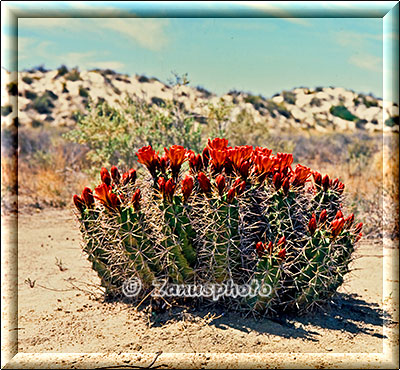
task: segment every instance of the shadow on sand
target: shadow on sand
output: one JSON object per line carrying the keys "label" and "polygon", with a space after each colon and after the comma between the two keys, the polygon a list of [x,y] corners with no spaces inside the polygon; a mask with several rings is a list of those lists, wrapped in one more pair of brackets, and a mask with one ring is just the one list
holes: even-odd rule
{"label": "shadow on sand", "polygon": [[304,315],[285,314],[278,318],[274,317],[257,318],[234,312],[225,312],[223,305],[215,305],[211,308],[206,310],[186,309],[177,307],[167,312],[161,312],[153,311],[151,317],[151,326],[161,326],[172,320],[186,320],[196,318],[207,318],[210,314],[215,314],[216,318],[211,321],[210,325],[223,330],[233,328],[248,333],[252,331],[265,334],[270,334],[287,338],[301,338],[312,341],[318,341],[318,337],[323,333],[315,331],[316,328],[332,330],[354,334],[365,334],[380,338],[387,338],[383,333],[383,325],[396,324],[391,319],[388,313],[384,312],[376,303],[370,303],[361,299],[355,294],[351,295],[340,293],[330,303],[319,309]]}

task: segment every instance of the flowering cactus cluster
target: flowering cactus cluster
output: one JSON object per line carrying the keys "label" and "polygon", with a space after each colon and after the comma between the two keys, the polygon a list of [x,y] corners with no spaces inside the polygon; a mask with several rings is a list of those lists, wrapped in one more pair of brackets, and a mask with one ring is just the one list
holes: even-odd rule
{"label": "flowering cactus cluster", "polygon": [[114,165],[109,171],[102,167],[100,174],[102,183],[93,190],[85,188],[80,196],[75,195],[73,199],[76,206],[84,242],[84,249],[108,294],[120,294],[122,283],[134,276],[140,279],[144,288],[139,298],[145,297],[151,290],[154,279],[163,279],[173,283],[198,284],[233,282],[237,284],[255,284],[270,287],[270,295],[261,294],[249,297],[223,298],[231,308],[270,314],[289,310],[304,311],[324,302],[337,290],[349,268],[356,242],[361,238],[362,223],[355,224],[353,214],[344,217],[342,210],[344,184],[337,179],[333,180],[299,163],[292,169],[293,154],[279,153],[272,155],[271,149],[248,146],[229,147],[226,139],[209,139],[202,153],[196,153],[181,146],[173,145],[160,156],[149,146],[143,147],[136,153],[138,161],[147,169],[148,175],[138,177],[135,168],[121,174]]}

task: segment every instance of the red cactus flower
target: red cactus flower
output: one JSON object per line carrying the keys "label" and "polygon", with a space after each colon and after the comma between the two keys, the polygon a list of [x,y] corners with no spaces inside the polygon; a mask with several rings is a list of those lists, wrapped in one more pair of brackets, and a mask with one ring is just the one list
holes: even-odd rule
{"label": "red cactus flower", "polygon": [[361,222],[359,223],[355,226],[354,233],[357,234],[361,232],[363,225],[363,223]]}
{"label": "red cactus flower", "polygon": [[277,153],[277,159],[278,169],[279,171],[283,171],[285,169],[290,168],[292,163],[293,163],[293,155],[288,153]]}
{"label": "red cactus flower", "polygon": [[209,149],[209,155],[210,153],[212,167],[215,172],[221,172],[227,158],[227,150],[225,149],[219,150],[221,149]]}
{"label": "red cactus flower", "polygon": [[295,187],[303,186],[310,176],[311,172],[310,168],[304,166],[300,164],[297,164],[294,173],[293,177],[292,184]]}
{"label": "red cactus flower", "polygon": [[187,200],[191,194],[192,191],[194,186],[194,182],[193,177],[186,175],[184,179],[182,181],[182,191],[184,198],[185,201],[188,201]]}
{"label": "red cactus flower", "polygon": [[338,236],[341,232],[343,228],[345,221],[343,218],[338,218],[340,219],[334,219],[331,224],[331,228],[332,236],[334,237]]}
{"label": "red cactus flower", "polygon": [[76,207],[81,213],[84,212],[85,208],[85,204],[83,200],[77,195],[75,194],[73,197],[73,201]]}
{"label": "red cactus flower", "polygon": [[263,256],[265,250],[265,246],[260,240],[256,245],[256,251],[257,253],[260,258]]}
{"label": "red cactus flower", "polygon": [[325,192],[329,189],[330,184],[330,180],[328,175],[325,175],[322,179],[322,185]]}
{"label": "red cactus flower", "polygon": [[310,233],[312,236],[315,232],[317,228],[317,223],[315,214],[313,214],[308,224],[308,228],[310,232]]}
{"label": "red cactus flower", "polygon": [[222,175],[218,175],[215,180],[217,185],[218,191],[220,196],[222,196],[224,190],[226,185],[225,177]]}
{"label": "red cactus flower", "polygon": [[209,139],[208,140],[207,148],[210,150],[225,150],[227,149],[228,141],[227,139],[214,138],[213,140]]}
{"label": "red cactus flower", "polygon": [[238,146],[234,148],[229,148],[228,151],[228,156],[234,168],[238,171],[240,171],[242,166],[244,162],[249,161],[249,160],[252,156],[253,152],[253,147],[248,145],[244,145],[246,146]]}
{"label": "red cactus flower", "polygon": [[326,221],[327,217],[327,211],[325,208],[320,214],[319,219],[319,223],[323,224]]}
{"label": "red cactus flower", "polygon": [[203,172],[199,172],[198,177],[198,181],[201,188],[204,193],[209,193],[211,190],[211,182]]}
{"label": "red cactus flower", "polygon": [[111,177],[107,169],[103,167],[102,167],[100,172],[101,180],[104,183],[109,186],[111,185]]}
{"label": "red cactus flower", "polygon": [[159,160],[158,153],[155,153],[154,148],[153,150],[150,144],[149,146],[142,147],[136,154],[138,158],[138,162],[144,165],[149,171],[153,178],[157,177],[156,176],[156,174],[159,164]]}
{"label": "red cactus flower", "polygon": [[138,211],[140,207],[140,200],[141,196],[140,189],[137,189],[133,195],[132,199],[132,203],[135,210]]}
{"label": "red cactus flower", "polygon": [[227,193],[227,202],[230,203],[232,202],[236,194],[236,187],[235,189],[234,187],[230,189]]}
{"label": "red cactus flower", "polygon": [[259,156],[259,155],[268,157],[272,154],[272,150],[267,148],[260,147],[256,147],[254,150],[254,154],[255,156]]}
{"label": "red cactus flower", "polygon": [[176,185],[173,179],[171,177],[166,183],[164,188],[164,192],[166,199],[171,200],[172,200],[173,195],[176,187]]}
{"label": "red cactus flower", "polygon": [[282,188],[282,189],[285,195],[287,195],[289,191],[290,183],[290,179],[289,177],[285,177],[287,178],[283,181]]}
{"label": "red cactus flower", "polygon": [[93,194],[91,189],[87,187],[85,187],[82,192],[81,198],[84,202],[87,207],[90,208],[94,205],[94,199]]}
{"label": "red cactus flower", "polygon": [[257,174],[260,176],[264,176],[273,170],[275,163],[275,159],[270,157],[269,155],[267,156],[268,155],[256,154],[255,157],[254,161],[256,168]]}
{"label": "red cactus flower", "polygon": [[321,186],[322,184],[322,176],[319,172],[315,171],[313,171],[312,174],[314,178],[314,181],[316,185]]}
{"label": "red cactus flower", "polygon": [[94,189],[96,194],[94,197],[99,200],[104,206],[113,211],[118,210],[121,202],[117,195],[111,192],[111,187],[104,183]]}
{"label": "red cactus flower", "polygon": [[281,249],[278,253],[278,257],[283,260],[284,258],[285,260],[286,254],[286,249],[285,248]]}
{"label": "red cactus flower", "polygon": [[177,178],[178,175],[183,162],[187,159],[186,154],[187,150],[182,146],[178,145],[172,145],[169,150],[165,148],[164,147],[165,153],[165,154],[169,160],[172,173],[173,178]]}
{"label": "red cactus flower", "polygon": [[269,241],[267,248],[266,248],[271,255],[273,251],[273,245],[272,241]]}
{"label": "red cactus flower", "polygon": [[285,247],[286,243],[286,239],[285,236],[283,236],[278,240],[277,245],[279,247]]}
{"label": "red cactus flower", "polygon": [[119,171],[117,167],[116,166],[112,166],[111,169],[111,175],[112,179],[115,184],[119,184],[121,176]]}

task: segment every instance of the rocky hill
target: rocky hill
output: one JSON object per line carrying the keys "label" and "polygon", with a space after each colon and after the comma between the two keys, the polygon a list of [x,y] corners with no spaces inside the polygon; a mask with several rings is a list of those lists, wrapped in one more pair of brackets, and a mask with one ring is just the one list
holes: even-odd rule
{"label": "rocky hill", "polygon": [[244,111],[252,115],[255,122],[263,123],[270,128],[294,128],[315,129],[322,132],[364,130],[370,132],[399,131],[399,106],[391,102],[384,102],[380,99],[338,87],[311,88],[296,88],[290,91],[283,91],[269,98],[238,91],[232,91],[222,96],[218,96],[200,87],[181,86],[178,93],[168,85],[156,79],[143,76],[128,76],[109,70],[80,71],[62,66],[56,70],[46,70],[42,68],[16,73],[1,70],[1,91],[2,96],[1,119],[2,127],[13,125],[17,116],[19,125],[36,127],[44,125],[59,126],[74,126],[76,111],[86,112],[88,101],[98,102],[105,101],[111,105],[117,105],[127,97],[142,99],[148,103],[162,106],[163,102],[174,99],[182,103],[185,110],[193,114],[199,122],[205,121],[211,104],[217,104],[222,99],[233,107],[230,114],[232,119]]}

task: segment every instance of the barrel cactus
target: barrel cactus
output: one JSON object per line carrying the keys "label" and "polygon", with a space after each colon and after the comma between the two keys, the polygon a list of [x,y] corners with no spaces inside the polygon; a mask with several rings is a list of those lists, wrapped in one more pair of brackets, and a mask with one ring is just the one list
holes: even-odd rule
{"label": "barrel cactus", "polygon": [[141,280],[142,290],[136,299],[143,299],[151,292],[157,279],[176,284],[220,284],[231,283],[269,289],[267,294],[261,294],[262,289],[249,296],[230,296],[221,298],[232,309],[252,311],[262,314],[277,314],[287,311],[305,312],[327,301],[344,281],[357,242],[361,236],[362,223],[355,223],[353,214],[343,216],[343,183],[298,164],[293,168],[293,155],[286,153],[273,154],[270,149],[250,146],[229,147],[226,139],[209,139],[202,153],[197,153],[176,144],[166,149],[161,156],[149,146],[143,147],[136,153],[138,161],[146,168],[148,174],[138,177],[135,168],[121,174],[114,165],[109,171],[103,167],[100,172],[101,184],[93,190],[85,188],[80,196],[73,197],[83,237],[83,248],[108,295],[120,295],[124,282],[134,277]]}

